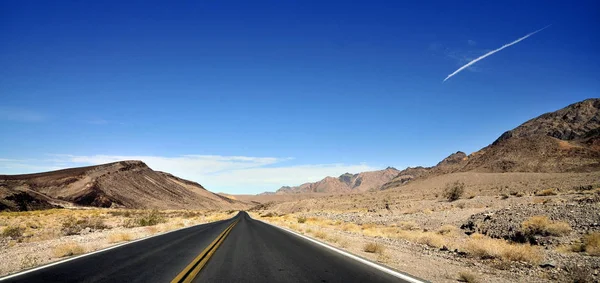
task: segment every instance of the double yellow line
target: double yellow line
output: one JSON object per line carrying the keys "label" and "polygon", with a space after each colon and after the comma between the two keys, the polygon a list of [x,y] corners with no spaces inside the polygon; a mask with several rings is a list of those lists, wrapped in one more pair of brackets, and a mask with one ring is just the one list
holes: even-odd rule
{"label": "double yellow line", "polygon": [[239,221],[239,219],[228,226],[215,240],[194,259],[190,264],[171,281],[171,283],[188,283],[192,281],[206,264],[210,258],[212,256],[228,234]]}

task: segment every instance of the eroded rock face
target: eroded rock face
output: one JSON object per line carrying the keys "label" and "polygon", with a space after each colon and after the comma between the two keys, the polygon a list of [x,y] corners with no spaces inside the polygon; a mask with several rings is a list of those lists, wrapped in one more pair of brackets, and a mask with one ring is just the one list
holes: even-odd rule
{"label": "eroded rock face", "polygon": [[6,210],[11,211],[25,211],[55,208],[56,207],[45,200],[41,198],[37,198],[25,192],[17,192],[7,196],[0,202],[0,211]]}

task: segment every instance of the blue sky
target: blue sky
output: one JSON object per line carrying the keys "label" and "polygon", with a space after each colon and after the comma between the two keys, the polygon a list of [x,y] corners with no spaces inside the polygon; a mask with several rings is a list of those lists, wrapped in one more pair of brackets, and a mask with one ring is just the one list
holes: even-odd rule
{"label": "blue sky", "polygon": [[[121,159],[142,159],[155,169],[163,170],[200,182],[211,190],[233,193],[255,193],[344,173],[385,168],[434,164],[458,149],[470,153],[492,143],[499,135],[529,119],[587,98],[599,96],[600,4],[596,1],[515,1],[496,3],[489,1],[255,1],[190,1],[183,3],[148,1],[1,1],[0,14],[0,173],[13,174],[101,163]],[[551,27],[481,61],[443,83],[445,77],[473,59],[551,23]]]}

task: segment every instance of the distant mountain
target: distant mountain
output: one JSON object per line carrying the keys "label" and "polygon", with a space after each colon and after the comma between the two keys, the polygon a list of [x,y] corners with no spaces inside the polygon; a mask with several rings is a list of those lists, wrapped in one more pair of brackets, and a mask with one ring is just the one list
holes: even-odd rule
{"label": "distant mountain", "polygon": [[385,189],[398,186],[416,178],[424,178],[448,173],[473,171],[482,172],[587,172],[600,170],[600,99],[595,98],[577,102],[555,112],[547,113],[526,122],[512,130],[505,132],[491,144],[480,150],[469,155],[459,152],[451,155],[433,167],[426,167],[408,168],[400,172],[398,176],[381,187]]}
{"label": "distant mountain", "polygon": [[141,161],[122,161],[101,165],[67,169],[43,173],[20,175],[0,175],[0,210],[22,210],[43,209],[58,206],[68,206],[72,205],[83,206],[108,207],[174,209],[228,209],[243,208],[247,204],[208,191],[198,183],[176,177],[168,173],[153,170]]}
{"label": "distant mountain", "polygon": [[355,174],[346,173],[336,178],[334,177],[327,177],[320,181],[312,183],[307,183],[293,187],[285,186],[276,191],[276,194],[287,194],[310,193],[339,193],[362,192],[379,189],[383,184],[388,182],[394,178],[399,172],[396,168],[389,167],[383,170],[366,172]]}

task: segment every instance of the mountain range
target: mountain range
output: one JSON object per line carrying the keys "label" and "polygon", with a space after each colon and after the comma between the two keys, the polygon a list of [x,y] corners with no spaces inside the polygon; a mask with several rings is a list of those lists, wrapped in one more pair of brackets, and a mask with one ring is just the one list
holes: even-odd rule
{"label": "mountain range", "polygon": [[336,178],[334,177],[327,177],[317,182],[311,183],[307,183],[294,187],[286,186],[282,187],[274,193],[279,194],[316,193],[343,193],[364,192],[377,189],[394,178],[400,171],[392,167],[389,167],[383,170],[364,172],[356,174],[345,173]]}
{"label": "mountain range", "polygon": [[600,170],[600,99],[594,98],[575,103],[559,110],[541,115],[522,124],[514,129],[505,132],[489,145],[469,155],[460,151],[450,155],[432,167],[410,167],[400,171],[390,167],[384,170],[351,174],[347,173],[337,177],[327,177],[320,181],[312,183],[307,183],[294,187],[285,186],[276,191],[276,194],[304,193],[340,193],[361,192],[373,190],[383,190],[403,185],[414,179],[430,177],[459,172],[486,172],[491,173],[514,172],[588,172]]}

